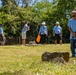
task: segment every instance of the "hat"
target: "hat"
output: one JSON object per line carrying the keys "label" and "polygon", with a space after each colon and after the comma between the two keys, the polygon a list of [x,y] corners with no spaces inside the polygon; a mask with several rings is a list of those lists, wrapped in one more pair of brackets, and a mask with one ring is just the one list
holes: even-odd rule
{"label": "hat", "polygon": [[0,24],[0,27],[2,27],[2,24]]}
{"label": "hat", "polygon": [[76,11],[74,10],[71,12],[76,14]]}
{"label": "hat", "polygon": [[42,22],[42,25],[45,25],[45,22]]}
{"label": "hat", "polygon": [[59,22],[57,22],[55,23],[59,25]]}

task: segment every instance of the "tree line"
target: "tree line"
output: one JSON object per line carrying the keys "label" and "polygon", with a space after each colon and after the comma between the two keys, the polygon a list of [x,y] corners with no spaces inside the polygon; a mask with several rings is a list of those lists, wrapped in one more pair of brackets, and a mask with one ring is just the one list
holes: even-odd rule
{"label": "tree line", "polygon": [[28,36],[30,36],[30,35],[34,37],[37,35],[39,28],[42,22],[45,21],[48,28],[48,30],[49,36],[47,37],[52,37],[52,29],[55,24],[56,21],[59,21],[61,26],[63,29],[63,38],[64,36],[67,40],[69,37],[69,32],[67,27],[67,23],[70,18],[71,18],[70,15],[71,11],[76,9],[76,0],[52,0],[52,2],[49,2],[49,0],[42,0],[39,2],[36,1],[38,0],[0,0],[0,24],[3,24],[3,28],[6,36],[21,36],[21,32],[24,22],[27,21],[29,22],[30,30],[28,33]]}

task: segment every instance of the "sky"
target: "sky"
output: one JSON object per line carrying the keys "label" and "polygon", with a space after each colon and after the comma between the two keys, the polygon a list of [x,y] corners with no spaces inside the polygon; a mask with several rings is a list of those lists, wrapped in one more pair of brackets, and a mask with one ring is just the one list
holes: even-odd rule
{"label": "sky", "polygon": [[[40,2],[42,0],[37,0],[37,2]],[[49,2],[52,2],[54,0],[49,0]],[[35,0],[33,0],[33,1],[34,1]]]}
{"label": "sky", "polygon": [[[37,2],[40,2],[42,0],[37,0]],[[54,0],[49,0],[49,2],[52,2]],[[1,5],[1,0],[0,1],[0,7]],[[33,1],[34,3],[34,0]]]}
{"label": "sky", "polygon": [[[49,0],[47,1],[52,2],[54,0]],[[37,2],[43,1],[41,0],[37,0]],[[32,4],[34,1],[35,0],[33,0]]]}

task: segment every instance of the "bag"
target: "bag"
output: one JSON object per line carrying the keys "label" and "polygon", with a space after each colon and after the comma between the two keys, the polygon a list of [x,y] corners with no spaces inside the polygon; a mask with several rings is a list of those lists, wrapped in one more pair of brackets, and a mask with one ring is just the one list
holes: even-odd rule
{"label": "bag", "polygon": [[38,33],[37,39],[36,37],[36,42],[39,43],[41,38],[41,37]]}

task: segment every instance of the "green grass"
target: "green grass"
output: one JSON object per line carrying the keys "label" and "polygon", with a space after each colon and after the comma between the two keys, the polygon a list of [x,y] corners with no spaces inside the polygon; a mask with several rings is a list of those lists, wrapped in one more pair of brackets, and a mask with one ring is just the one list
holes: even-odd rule
{"label": "green grass", "polygon": [[69,44],[58,45],[50,44],[49,45],[45,45],[33,46],[22,46],[18,45],[10,46],[0,46],[0,75],[76,75],[76,64],[73,63],[73,60],[76,60],[76,58],[70,58],[69,62],[65,65],[63,63],[62,65],[56,64],[49,62],[42,62],[41,59],[42,53],[47,52],[45,51],[52,52],[64,52],[66,51],[70,53],[70,55],[71,57],[70,46]]}

